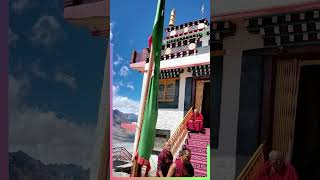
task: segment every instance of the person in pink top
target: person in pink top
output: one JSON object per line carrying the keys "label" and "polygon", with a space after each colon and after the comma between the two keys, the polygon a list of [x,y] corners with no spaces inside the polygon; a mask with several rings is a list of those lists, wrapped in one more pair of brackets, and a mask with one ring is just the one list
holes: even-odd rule
{"label": "person in pink top", "polygon": [[298,176],[296,172],[294,167],[289,163],[284,161],[279,151],[274,151],[274,150],[269,153],[269,161],[266,162],[261,168],[256,178],[256,180],[298,180]]}
{"label": "person in pink top", "polygon": [[190,164],[191,156],[191,151],[188,149],[183,149],[180,153],[180,158],[175,161],[170,167],[167,177],[193,177],[194,175],[194,169],[191,163]]}
{"label": "person in pink top", "polygon": [[194,132],[203,132],[204,128],[203,130],[203,117],[201,113],[196,109],[194,109],[194,111],[190,119],[187,123],[187,127],[189,131]]}

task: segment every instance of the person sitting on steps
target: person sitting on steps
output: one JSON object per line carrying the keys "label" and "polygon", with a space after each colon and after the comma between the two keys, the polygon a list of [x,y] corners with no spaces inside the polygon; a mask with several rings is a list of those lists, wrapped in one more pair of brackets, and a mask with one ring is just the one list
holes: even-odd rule
{"label": "person sitting on steps", "polygon": [[203,117],[201,113],[197,110],[199,109],[194,109],[194,111],[190,119],[187,123],[187,127],[190,132],[199,132],[204,133],[203,121]]}
{"label": "person sitting on steps", "polygon": [[298,180],[298,176],[296,172],[294,167],[288,162],[285,162],[280,152],[275,150],[274,150],[269,153],[269,161],[265,162],[261,168],[256,178],[256,180]]}
{"label": "person sitting on steps", "polygon": [[180,153],[180,157],[171,165],[169,171],[167,175],[167,177],[194,177],[194,169],[190,161],[191,159],[191,151],[188,149],[183,149]]}

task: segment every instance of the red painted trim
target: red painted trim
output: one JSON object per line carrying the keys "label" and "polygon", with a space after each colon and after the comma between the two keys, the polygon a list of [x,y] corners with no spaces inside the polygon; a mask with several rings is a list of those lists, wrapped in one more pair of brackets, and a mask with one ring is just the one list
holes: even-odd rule
{"label": "red painted trim", "polygon": [[149,160],[145,159],[146,158],[140,157],[138,154],[137,160],[138,164],[142,165],[143,166],[148,166],[149,164]]}
{"label": "red painted trim", "polygon": [[311,2],[302,3],[298,3],[287,6],[277,6],[265,8],[257,9],[257,10],[237,11],[230,13],[218,14],[211,17],[214,21],[220,20],[233,19],[240,18],[244,18],[256,16],[261,16],[270,14],[274,14],[290,12],[295,11],[300,11],[308,9],[315,9],[320,8],[320,2],[318,1],[309,1]]}

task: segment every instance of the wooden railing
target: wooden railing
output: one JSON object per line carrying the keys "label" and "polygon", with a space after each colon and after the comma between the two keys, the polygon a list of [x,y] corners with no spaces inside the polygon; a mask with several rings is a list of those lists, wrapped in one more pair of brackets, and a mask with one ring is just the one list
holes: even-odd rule
{"label": "wooden railing", "polygon": [[132,157],[132,155],[123,147],[116,147],[118,148],[113,148],[113,152],[112,156],[113,160],[117,160],[118,158],[118,160],[127,161],[131,161]]}
{"label": "wooden railing", "polygon": [[186,125],[188,120],[190,119],[192,115],[193,107],[191,107],[189,111],[187,113],[182,121],[174,133],[170,138],[168,141],[171,145],[171,152],[173,155],[175,160],[179,153],[179,152],[184,144],[184,142],[188,134],[187,125]]}
{"label": "wooden railing", "polygon": [[249,161],[239,175],[236,180],[255,180],[258,173],[261,167],[265,161],[264,151],[266,142],[265,144],[265,142],[258,147],[256,151],[250,159]]}

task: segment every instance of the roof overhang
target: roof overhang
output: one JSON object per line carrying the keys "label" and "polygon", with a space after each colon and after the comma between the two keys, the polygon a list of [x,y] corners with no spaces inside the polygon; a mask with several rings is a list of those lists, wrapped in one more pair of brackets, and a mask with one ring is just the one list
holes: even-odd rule
{"label": "roof overhang", "polygon": [[[221,3],[214,6],[211,11],[215,12],[211,18],[214,21],[218,21],[234,19],[243,18],[247,18],[259,16],[263,16],[273,14],[278,14],[285,13],[291,11],[301,11],[311,9],[315,9],[320,8],[320,4],[319,0],[290,0],[290,2],[287,0],[280,1],[278,0],[271,0],[267,1],[263,0],[259,0],[262,2],[257,2],[257,0],[240,0],[236,1],[232,0],[225,0],[223,1],[218,1]],[[235,4],[229,9],[225,9],[225,7],[230,7],[226,4]]]}

